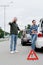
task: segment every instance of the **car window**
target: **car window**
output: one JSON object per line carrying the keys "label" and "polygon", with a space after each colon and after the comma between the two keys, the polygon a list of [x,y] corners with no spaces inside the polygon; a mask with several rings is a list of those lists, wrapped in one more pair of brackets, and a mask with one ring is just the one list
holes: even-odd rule
{"label": "car window", "polygon": [[42,20],[41,27],[43,27],[43,22]]}

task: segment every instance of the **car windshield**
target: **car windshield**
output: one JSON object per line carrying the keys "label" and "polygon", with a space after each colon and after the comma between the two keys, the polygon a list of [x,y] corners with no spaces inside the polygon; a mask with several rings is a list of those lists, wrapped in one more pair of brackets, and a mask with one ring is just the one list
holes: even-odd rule
{"label": "car windshield", "polygon": [[30,34],[30,30],[26,30],[26,34]]}
{"label": "car windshield", "polygon": [[43,20],[42,23],[43,25]]}
{"label": "car windshield", "polygon": [[41,27],[42,29],[43,27],[43,22],[42,20]]}

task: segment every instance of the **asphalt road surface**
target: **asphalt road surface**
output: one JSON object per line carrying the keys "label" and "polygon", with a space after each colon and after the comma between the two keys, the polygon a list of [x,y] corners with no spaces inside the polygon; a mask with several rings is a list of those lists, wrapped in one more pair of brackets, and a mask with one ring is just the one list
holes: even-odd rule
{"label": "asphalt road surface", "polygon": [[10,48],[9,50],[10,42],[10,40],[5,41],[1,41],[0,44],[0,65],[43,65],[43,53],[36,53],[39,58],[39,60],[33,61],[27,60],[27,57],[31,49],[31,47],[29,46],[22,46],[20,42],[20,39],[18,39],[17,45],[17,49],[19,52],[18,53],[10,54],[10,50],[9,52]]}

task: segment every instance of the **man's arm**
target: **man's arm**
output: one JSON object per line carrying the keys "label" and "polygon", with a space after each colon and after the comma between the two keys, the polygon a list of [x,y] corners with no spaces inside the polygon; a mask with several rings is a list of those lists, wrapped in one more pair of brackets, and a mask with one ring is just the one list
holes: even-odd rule
{"label": "man's arm", "polygon": [[32,33],[32,25],[30,28],[30,36]]}
{"label": "man's arm", "polygon": [[18,30],[20,30],[19,26],[18,28],[17,26]]}
{"label": "man's arm", "polygon": [[30,34],[37,34],[38,30],[38,26],[35,27],[35,31],[31,25],[30,31]]}
{"label": "man's arm", "polygon": [[35,30],[31,31],[35,34],[39,33],[38,32],[38,26],[36,24]]}
{"label": "man's arm", "polygon": [[20,32],[20,29],[17,24],[17,28]]}
{"label": "man's arm", "polygon": [[11,21],[10,23],[9,21],[9,25],[12,25]]}

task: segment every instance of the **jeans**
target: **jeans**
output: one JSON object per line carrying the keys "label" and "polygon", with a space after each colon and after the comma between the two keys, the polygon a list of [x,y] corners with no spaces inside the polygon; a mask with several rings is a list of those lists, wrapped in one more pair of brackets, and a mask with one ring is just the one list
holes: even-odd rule
{"label": "jeans", "polygon": [[32,45],[31,46],[34,51],[35,49],[35,45],[37,38],[37,34],[33,34],[32,37]]}
{"label": "jeans", "polygon": [[10,51],[15,51],[16,49],[17,39],[17,35],[11,34],[11,42],[10,47]]}

